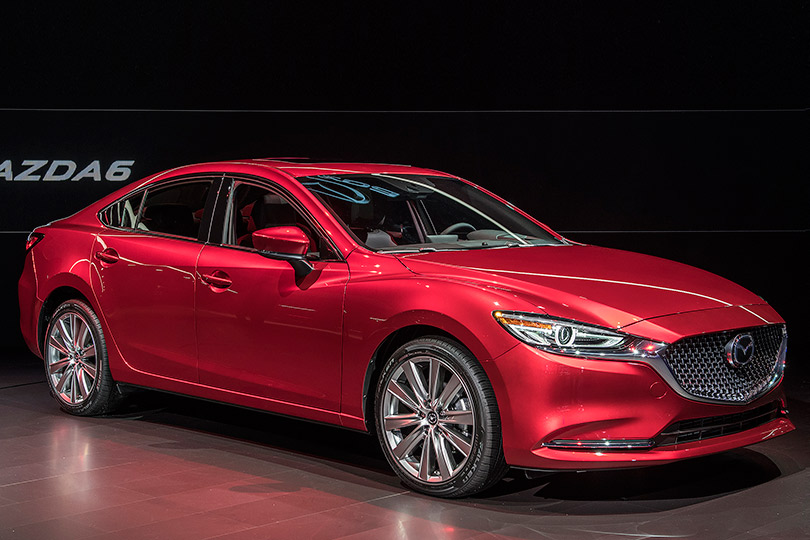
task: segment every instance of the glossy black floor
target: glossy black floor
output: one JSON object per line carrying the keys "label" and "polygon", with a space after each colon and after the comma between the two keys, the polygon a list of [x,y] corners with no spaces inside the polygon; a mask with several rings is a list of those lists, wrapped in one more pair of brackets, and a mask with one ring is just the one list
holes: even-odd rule
{"label": "glossy black floor", "polygon": [[708,539],[803,538],[810,536],[810,392],[809,382],[798,377],[789,384],[791,416],[799,429],[783,437],[745,449],[664,466],[626,471],[551,474],[530,480],[514,472],[489,492],[471,499],[449,501],[434,499],[406,491],[388,468],[373,439],[366,435],[148,391],[132,397],[120,415],[101,418],[77,418],[61,413],[48,393],[39,363],[29,353],[9,352],[0,357],[0,539],[158,538],[162,539],[395,538],[704,538]]}

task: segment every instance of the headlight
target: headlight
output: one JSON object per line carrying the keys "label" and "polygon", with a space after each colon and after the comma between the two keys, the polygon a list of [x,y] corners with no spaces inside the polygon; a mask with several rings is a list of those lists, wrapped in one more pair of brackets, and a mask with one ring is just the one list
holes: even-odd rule
{"label": "headlight", "polygon": [[606,328],[573,321],[529,313],[500,311],[496,311],[492,314],[502,326],[520,341],[552,353],[574,356],[624,359],[656,357],[668,344],[648,340]]}

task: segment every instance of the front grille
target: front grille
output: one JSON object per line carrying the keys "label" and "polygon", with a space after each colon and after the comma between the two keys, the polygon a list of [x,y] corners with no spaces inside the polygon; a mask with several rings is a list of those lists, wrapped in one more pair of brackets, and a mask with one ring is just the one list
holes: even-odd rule
{"label": "front grille", "polygon": [[[686,393],[698,398],[720,401],[744,403],[752,400],[772,387],[781,378],[782,364],[780,349],[784,334],[784,325],[771,325],[752,328],[719,332],[684,338],[667,347],[661,354],[677,382]],[[726,361],[725,347],[735,336],[742,333],[750,334],[754,341],[754,352],[750,362],[740,367],[734,367]]]}
{"label": "front grille", "polygon": [[783,415],[779,402],[774,402],[767,405],[743,412],[727,415],[679,421],[668,426],[654,439],[655,446],[664,446],[691,442],[738,433],[764,424]]}

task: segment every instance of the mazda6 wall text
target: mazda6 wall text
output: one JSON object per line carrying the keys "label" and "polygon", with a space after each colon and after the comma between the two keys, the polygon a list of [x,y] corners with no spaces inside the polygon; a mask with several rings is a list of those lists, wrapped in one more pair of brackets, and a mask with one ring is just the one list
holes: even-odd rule
{"label": "mazda6 wall text", "polygon": [[760,297],[716,275],[665,259],[571,242],[497,196],[454,175],[410,166],[261,159],[182,166],[131,184],[75,214],[31,232],[19,289],[22,333],[30,349],[43,359],[50,390],[62,409],[75,415],[97,415],[113,411],[128,384],[199,397],[374,433],[390,465],[409,488],[441,497],[463,497],[493,486],[510,467],[541,470],[586,470],[658,464],[738,448],[792,431],[782,387],[787,338],[784,320]]}

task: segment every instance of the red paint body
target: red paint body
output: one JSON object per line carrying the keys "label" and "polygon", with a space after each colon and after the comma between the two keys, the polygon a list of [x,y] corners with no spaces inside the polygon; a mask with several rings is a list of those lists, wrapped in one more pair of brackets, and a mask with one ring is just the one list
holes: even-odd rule
{"label": "red paint body", "polygon": [[[390,255],[360,246],[315,196],[294,178],[302,175],[371,172],[451,176],[435,171],[404,166],[359,164],[302,164],[256,160],[184,166],[125,187],[74,215],[35,230],[45,236],[27,255],[19,287],[22,332],[30,350],[42,356],[41,308],[55,291],[84,296],[99,316],[104,329],[113,377],[119,382],[161,389],[363,430],[367,429],[369,382],[383,361],[375,355],[386,339],[403,329],[431,327],[451,336],[468,348],[483,366],[493,386],[502,418],[504,451],[508,464],[522,467],[576,469],[627,466],[692,457],[748,445],[794,429],[784,416],[733,435],[648,450],[593,452],[552,449],[541,445],[553,439],[647,439],[675,421],[737,413],[776,401],[785,406],[781,383],[752,403],[740,406],[705,403],[679,396],[647,363],[567,357],[541,351],[516,340],[491,315],[496,310],[535,312],[621,330],[652,340],[670,343],[688,335],[784,322],[760,297],[716,275],[667,260],[621,251],[582,245],[532,246],[501,250],[478,250]],[[181,176],[215,177],[223,173],[255,179],[281,188],[305,208],[333,243],[341,260],[313,261],[313,272],[299,280],[288,262],[264,257],[254,252],[198,241],[108,228],[99,221],[98,212],[130,192],[150,184]],[[294,229],[269,242],[280,249],[306,242]]]}

